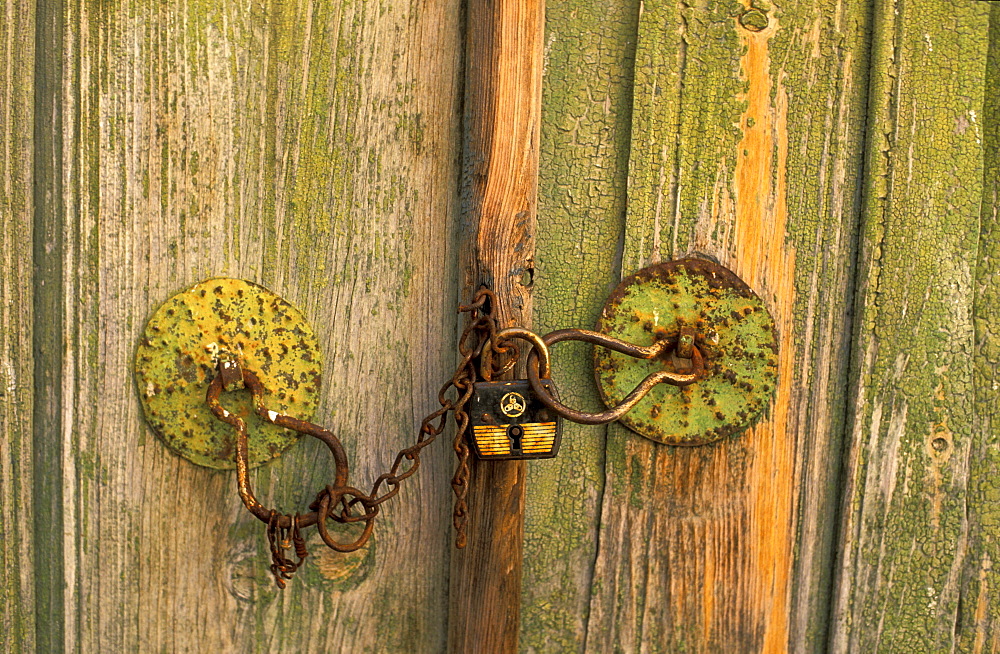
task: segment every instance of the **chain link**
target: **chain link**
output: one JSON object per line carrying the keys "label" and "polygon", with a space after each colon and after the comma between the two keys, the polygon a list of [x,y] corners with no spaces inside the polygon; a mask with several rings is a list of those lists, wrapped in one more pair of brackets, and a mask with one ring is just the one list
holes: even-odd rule
{"label": "chain link", "polygon": [[[296,513],[292,518],[292,526],[286,530],[277,525],[278,512],[273,512],[268,522],[266,533],[272,558],[270,569],[278,587],[282,589],[286,587],[286,582],[303,563],[308,554],[304,540],[300,533],[298,523],[299,517]],[[298,561],[294,562],[284,556],[284,551],[293,545]]]}
{"label": "chain link", "polygon": [[[449,411],[453,414],[456,430],[453,446],[458,462],[451,484],[455,495],[453,522],[456,533],[456,547],[465,548],[468,516],[467,497],[470,479],[469,450],[465,436],[470,421],[465,407],[472,395],[477,377],[476,364],[486,343],[490,342],[495,353],[505,355],[501,364],[491,359],[484,374],[488,378],[509,368],[518,355],[516,346],[497,343],[496,296],[488,289],[480,289],[470,304],[459,307],[459,313],[468,313],[468,319],[458,342],[460,361],[451,379],[444,384],[438,394],[439,408],[422,420],[416,442],[398,452],[389,470],[378,477],[367,494],[347,485],[348,471],[346,456],[337,436],[319,426],[268,410],[264,404],[264,387],[253,372],[229,361],[209,386],[206,401],[214,416],[236,428],[237,444],[236,450],[238,485],[241,498],[248,510],[267,525],[266,534],[272,558],[271,571],[279,588],[283,588],[308,555],[300,529],[315,524],[325,544],[338,552],[356,551],[367,542],[382,504],[398,494],[402,482],[417,472],[420,464],[420,453],[445,430]],[[232,380],[234,375],[241,375],[245,386],[251,392],[256,414],[268,422],[319,438],[328,446],[335,460],[336,480],[320,491],[309,507],[311,514],[284,515],[266,508],[256,500],[249,482],[247,431],[245,420],[221,407],[219,398],[227,380]],[[362,533],[354,542],[344,543],[337,540],[328,532],[327,519],[343,524],[366,523]],[[294,562],[283,554],[293,543],[298,562]]]}

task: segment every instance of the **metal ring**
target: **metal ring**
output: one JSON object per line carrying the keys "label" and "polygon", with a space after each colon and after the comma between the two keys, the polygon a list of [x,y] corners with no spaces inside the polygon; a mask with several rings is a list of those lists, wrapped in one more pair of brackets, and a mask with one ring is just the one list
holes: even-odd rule
{"label": "metal ring", "polygon": [[[599,413],[589,413],[576,410],[561,403],[549,393],[541,380],[548,379],[548,375],[540,375],[538,357],[534,349],[528,354],[527,375],[532,390],[542,403],[561,416],[571,421],[583,424],[605,424],[618,419],[632,408],[647,395],[654,386],[663,382],[677,386],[684,386],[694,383],[703,377],[705,372],[703,355],[697,346],[692,345],[692,356],[693,372],[685,374],[668,371],[661,371],[650,374],[615,407]],[[672,346],[669,340],[659,341],[651,346],[639,346],[593,331],[577,329],[566,329],[552,332],[541,339],[546,346],[569,340],[580,340],[602,346],[637,358],[650,359],[668,351]]]}
{"label": "metal ring", "polygon": [[[321,501],[318,510],[317,528],[325,544],[336,551],[344,553],[356,551],[365,545],[372,533],[374,526],[374,519],[378,512],[378,507],[370,508],[364,500],[368,498],[358,489],[343,486],[335,489],[328,488]],[[363,505],[370,516],[365,522],[365,527],[361,535],[354,542],[345,544],[336,540],[330,535],[326,524],[331,506],[339,502],[348,494],[360,499]],[[332,502],[331,491],[338,494],[336,502]]]}

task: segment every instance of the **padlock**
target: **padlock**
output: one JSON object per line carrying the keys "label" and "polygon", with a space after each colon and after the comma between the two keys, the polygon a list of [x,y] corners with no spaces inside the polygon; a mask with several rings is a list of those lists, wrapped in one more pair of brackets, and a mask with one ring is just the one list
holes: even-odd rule
{"label": "padlock", "polygon": [[[468,406],[471,446],[479,459],[496,460],[547,459],[557,455],[561,434],[561,418],[538,399],[526,379],[510,381],[476,381]],[[548,374],[548,352],[541,340],[530,331],[513,328],[497,333],[497,342],[514,337],[523,338],[532,342],[540,352],[544,374],[541,381],[547,392],[556,398],[556,389]],[[488,371],[489,350],[486,349],[483,370]],[[488,373],[481,376],[489,378]]]}

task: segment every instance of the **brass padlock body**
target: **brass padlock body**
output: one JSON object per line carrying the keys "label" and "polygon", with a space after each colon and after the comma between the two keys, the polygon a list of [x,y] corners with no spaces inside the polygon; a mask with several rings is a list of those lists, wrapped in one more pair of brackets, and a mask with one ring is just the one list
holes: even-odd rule
{"label": "brass padlock body", "polygon": [[[561,437],[561,418],[538,400],[532,392],[527,380],[479,382],[474,384],[474,391],[469,403],[470,428],[469,439],[473,451],[479,459],[496,460],[545,459],[554,457],[558,453]],[[555,396],[555,388],[551,380],[542,379],[543,383],[548,392]]]}

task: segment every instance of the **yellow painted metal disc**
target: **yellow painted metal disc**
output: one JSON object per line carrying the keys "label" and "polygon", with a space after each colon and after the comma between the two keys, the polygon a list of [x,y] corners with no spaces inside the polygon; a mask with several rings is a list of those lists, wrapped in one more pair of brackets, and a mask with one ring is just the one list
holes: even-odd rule
{"label": "yellow painted metal disc", "polygon": [[[313,416],[319,400],[321,373],[320,349],[313,330],[300,311],[275,294],[257,284],[230,278],[210,279],[170,298],[150,318],[136,352],[136,380],[147,423],[170,449],[194,463],[216,469],[235,468],[235,433],[232,427],[215,419],[204,401],[209,383],[215,376],[220,355],[233,357],[257,375],[267,391],[264,399],[267,409],[307,421]],[[252,467],[276,457],[300,435],[261,420],[253,413],[248,390],[223,391],[220,401],[225,408],[246,420],[249,428],[249,460]]]}

